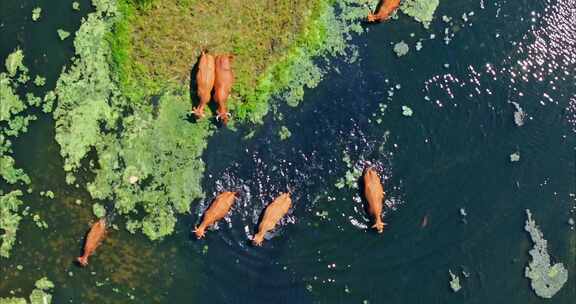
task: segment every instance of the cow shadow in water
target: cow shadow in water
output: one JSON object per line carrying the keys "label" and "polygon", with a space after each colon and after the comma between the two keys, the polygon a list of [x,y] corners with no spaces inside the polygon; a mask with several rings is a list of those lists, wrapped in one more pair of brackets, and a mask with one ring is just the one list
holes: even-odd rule
{"label": "cow shadow in water", "polygon": [[[196,76],[198,72],[199,68],[199,63],[201,54],[199,54],[195,63],[190,70],[189,93],[190,91],[190,104],[191,102],[190,110],[187,116],[187,120],[191,122],[197,122],[199,119],[192,112],[192,108],[197,107],[200,102],[197,92],[197,85]],[[215,102],[211,99],[207,106],[212,113],[216,113],[217,106]],[[207,117],[201,119],[210,119],[216,122],[215,116],[209,118]]]}

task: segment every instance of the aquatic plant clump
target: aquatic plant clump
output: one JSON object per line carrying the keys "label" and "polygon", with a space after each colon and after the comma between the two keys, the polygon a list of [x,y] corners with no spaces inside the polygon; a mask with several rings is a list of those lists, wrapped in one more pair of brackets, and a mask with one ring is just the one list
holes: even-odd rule
{"label": "aquatic plant clump", "polygon": [[[2,105],[0,108],[0,123],[2,127],[0,130],[0,177],[11,185],[22,181],[25,185],[30,183],[29,177],[20,169],[14,168],[15,161],[11,155],[11,143],[8,137],[14,137],[26,131],[30,121],[36,118],[33,116],[27,116],[19,115],[26,110],[27,105],[15,94],[14,83],[8,74],[4,73],[0,73],[0,100],[2,100]],[[19,60],[14,58],[10,59],[11,55],[6,61],[6,66],[11,68],[14,63],[16,71],[22,63],[15,63],[11,60]],[[14,71],[14,76],[17,74]],[[14,54],[19,52],[17,50]]]}
{"label": "aquatic plant clump", "polygon": [[[113,130],[116,126],[121,111],[113,102],[120,99],[116,96],[117,88],[111,78],[108,62],[110,53],[109,47],[105,40],[105,36],[109,33],[111,23],[104,20],[105,11],[98,11],[87,16],[77,33],[74,44],[77,57],[73,61],[73,65],[59,76],[55,91],[58,101],[58,105],[53,114],[56,121],[56,140],[60,145],[61,153],[65,160],[64,171],[73,172],[80,166],[80,162],[88,152],[92,148],[102,141],[102,132]],[[67,178],[67,182],[74,182],[74,177],[69,174]]]}
{"label": "aquatic plant clump", "polygon": [[393,51],[396,53],[397,57],[401,57],[407,55],[410,49],[408,45],[408,44],[403,41],[400,41],[394,45]]}
{"label": "aquatic plant clump", "polygon": [[439,0],[404,0],[399,9],[405,14],[412,17],[419,22],[421,22],[425,28],[429,28],[430,23],[433,19],[435,12],[439,4]]}
{"label": "aquatic plant clump", "polygon": [[286,126],[282,126],[279,131],[278,134],[281,140],[286,140],[291,137],[292,133],[291,132]]}
{"label": "aquatic plant clump", "polygon": [[525,226],[525,230],[529,233],[535,246],[528,252],[532,258],[525,270],[525,276],[531,280],[531,286],[537,295],[543,298],[551,298],[562,288],[568,279],[568,271],[562,263],[557,263],[551,266],[551,259],[548,252],[547,243],[538,227],[532,217],[530,210],[526,210],[527,218]]}
{"label": "aquatic plant clump", "polygon": [[450,286],[450,287],[453,291],[454,292],[458,292],[462,288],[460,282],[460,278],[459,276],[454,274],[451,270],[449,270],[450,280],[449,282]]}
{"label": "aquatic plant clump", "polygon": [[8,73],[11,77],[15,76],[18,70],[19,70],[24,73],[28,73],[28,69],[23,65],[24,56],[23,51],[18,48],[10,54],[8,56],[5,61],[5,67]]}
{"label": "aquatic plant clump", "polygon": [[160,98],[158,112],[156,117],[146,109],[136,109],[135,115],[128,117],[124,120],[126,130],[116,144],[98,149],[100,169],[95,171],[97,175],[93,183],[88,185],[88,189],[94,198],[103,199],[115,198],[115,208],[122,214],[134,213],[139,206],[147,213],[141,223],[141,229],[151,239],[158,239],[172,233],[176,221],[175,214],[189,212],[191,202],[202,197],[201,181],[204,171],[204,165],[201,156],[207,144],[206,140],[210,133],[210,122],[206,120],[197,124],[191,124],[185,117],[188,109],[187,98],[173,94],[166,94]]}
{"label": "aquatic plant clump", "polygon": [[6,258],[10,258],[10,252],[16,240],[16,235],[20,221],[22,218],[18,213],[18,209],[24,203],[19,199],[23,194],[20,190],[15,190],[6,194],[0,193],[0,228],[4,233],[0,235],[0,256]]}
{"label": "aquatic plant clump", "polygon": [[342,159],[348,169],[345,174],[345,176],[340,178],[336,181],[335,186],[338,190],[348,186],[349,189],[358,189],[358,179],[362,176],[363,170],[362,166],[359,162],[353,163],[348,152],[343,150],[343,157]]}
{"label": "aquatic plant clump", "polygon": [[510,155],[510,162],[516,162],[520,161],[520,154],[519,152],[515,152],[511,154]]}
{"label": "aquatic plant clump", "polygon": [[403,105],[402,108],[402,115],[407,117],[411,117],[413,114],[413,110],[409,107],[405,105]]}
{"label": "aquatic plant clump", "polygon": [[70,33],[64,30],[60,29],[58,29],[57,32],[60,39],[60,40],[64,40],[68,38],[70,35]]}
{"label": "aquatic plant clump", "polygon": [[92,207],[93,213],[97,218],[101,218],[105,216],[106,216],[106,209],[101,204],[95,203],[94,203]]}
{"label": "aquatic plant clump", "polygon": [[52,295],[48,292],[54,288],[54,284],[45,277],[43,277],[35,283],[35,289],[33,289],[29,297],[29,302],[24,298],[11,297],[9,298],[0,298],[0,304],[50,304],[52,301]]}
{"label": "aquatic plant clump", "polygon": [[44,86],[46,81],[46,78],[39,75],[37,75],[34,80],[34,84],[37,86]]}
{"label": "aquatic plant clump", "polygon": [[41,16],[42,9],[39,7],[37,7],[32,10],[32,19],[33,21],[37,21]]}

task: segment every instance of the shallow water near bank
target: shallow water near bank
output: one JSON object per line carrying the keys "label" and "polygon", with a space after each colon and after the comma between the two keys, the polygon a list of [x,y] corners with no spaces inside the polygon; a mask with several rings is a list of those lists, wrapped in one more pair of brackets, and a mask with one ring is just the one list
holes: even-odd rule
{"label": "shallow water near bank", "polygon": [[[57,303],[128,302],[131,298],[140,303],[272,303],[424,303],[540,303],[523,275],[532,243],[523,229],[526,208],[530,208],[548,241],[552,257],[568,265],[571,278],[552,301],[569,304],[576,295],[574,236],[567,223],[574,215],[576,186],[575,141],[573,114],[576,101],[575,28],[567,26],[576,16],[576,3],[572,0],[485,3],[481,1],[442,2],[430,32],[405,17],[393,22],[370,26],[367,34],[354,40],[359,49],[359,60],[351,65],[335,58],[330,65],[331,70],[317,88],[308,91],[300,107],[279,106],[283,119],[270,115],[252,139],[242,139],[249,130],[232,131],[221,129],[211,138],[204,156],[207,167],[204,186],[208,199],[222,189],[236,189],[242,194],[229,217],[201,241],[192,240],[191,230],[210,201],[194,202],[192,215],[181,217],[174,235],[154,244],[141,235],[113,230],[85,270],[72,263],[80,252],[83,236],[92,218],[90,198],[81,190],[66,185],[50,119],[43,118],[33,124],[30,131],[16,141],[16,163],[30,173],[35,190],[53,190],[57,196],[52,200],[33,194],[25,198],[33,213],[39,213],[50,227],[40,231],[29,217],[24,220],[10,260],[0,259],[0,296],[29,293],[35,280],[46,275],[56,283],[54,295]],[[39,40],[33,33],[51,18],[68,21],[77,28],[82,13],[62,10],[51,14],[47,0],[39,23],[20,23],[34,6],[11,10],[11,19],[2,19],[0,57],[4,58],[17,44],[3,38],[14,35],[30,60],[44,57],[32,49],[60,50],[60,60],[50,58],[51,66],[31,65],[32,71],[49,75],[48,89],[73,52],[70,39],[60,43],[53,27],[54,39]],[[365,229],[368,224],[357,189],[334,187],[348,169],[342,158],[345,152],[354,165],[374,164],[384,177],[387,192],[386,233],[379,235]],[[248,244],[263,207],[288,186],[293,192],[294,209],[260,249]],[[508,101],[518,102],[528,115],[523,127],[514,125],[514,108]],[[408,55],[397,59],[390,44],[405,40],[412,48]],[[448,269],[461,275],[463,289],[457,293],[450,291]],[[288,127],[293,136],[282,142],[277,135],[281,125]],[[447,47],[444,41],[444,28],[458,29]],[[402,104],[414,110],[413,117],[402,116]],[[520,162],[510,163],[509,154],[520,152]],[[442,14],[453,17],[452,26],[440,21]],[[413,49],[419,38],[424,38],[422,51]],[[426,228],[420,227],[424,216],[429,219]],[[123,227],[120,216],[115,218],[118,226]],[[546,49],[538,42],[548,41]]]}

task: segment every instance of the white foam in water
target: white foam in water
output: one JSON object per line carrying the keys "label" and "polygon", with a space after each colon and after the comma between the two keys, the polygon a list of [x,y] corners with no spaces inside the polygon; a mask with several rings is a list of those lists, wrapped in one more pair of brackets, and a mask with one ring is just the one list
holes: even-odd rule
{"label": "white foam in water", "polygon": [[361,229],[367,229],[368,227],[368,225],[362,222],[361,222],[352,216],[349,216],[348,218],[351,224],[355,227]]}
{"label": "white foam in water", "polygon": [[250,231],[249,225],[245,225],[244,228],[245,236],[246,234],[247,238],[252,239],[253,237],[253,236]]}

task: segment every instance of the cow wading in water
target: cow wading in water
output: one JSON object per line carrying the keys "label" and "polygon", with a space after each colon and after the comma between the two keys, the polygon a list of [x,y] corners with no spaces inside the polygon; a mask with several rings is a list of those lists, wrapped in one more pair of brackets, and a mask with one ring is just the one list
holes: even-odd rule
{"label": "cow wading in water", "polygon": [[82,266],[88,266],[88,259],[96,250],[102,242],[106,234],[106,226],[107,224],[105,218],[102,218],[92,225],[88,234],[85,241],[83,255],[77,258],[78,263]]}
{"label": "cow wading in water", "polygon": [[364,188],[364,194],[366,199],[368,203],[367,210],[370,215],[374,218],[374,224],[371,226],[379,233],[383,232],[386,225],[382,220],[383,203],[385,195],[381,181],[379,176],[377,172],[373,168],[369,167],[365,169],[363,176]]}
{"label": "cow wading in water", "polygon": [[289,210],[291,206],[291,199],[289,193],[283,193],[274,200],[274,201],[267,206],[265,210],[261,221],[259,225],[259,231],[254,237],[252,241],[254,246],[261,246],[263,242],[265,234],[269,231],[274,229],[278,222],[286,215]]}
{"label": "cow wading in water", "polygon": [[205,235],[205,230],[226,216],[234,203],[236,198],[236,192],[223,192],[216,197],[210,206],[205,212],[201,224],[193,231],[198,239],[202,239]]}
{"label": "cow wading in water", "polygon": [[231,55],[218,55],[215,60],[215,68],[216,72],[214,88],[214,99],[218,106],[216,119],[226,126],[231,115],[228,111],[226,103],[231,91],[232,86],[234,82],[234,74],[232,70],[232,62],[234,57]]}
{"label": "cow wading in water", "polygon": [[367,18],[368,22],[381,22],[386,20],[389,19],[392,14],[399,8],[400,4],[400,0],[381,0],[376,13],[369,13]]}
{"label": "cow wading in water", "polygon": [[197,90],[197,94],[199,99],[199,103],[198,107],[192,109],[192,111],[198,119],[205,117],[204,111],[211,98],[212,92],[215,82],[215,57],[203,50],[198,64],[198,71],[196,76]]}

